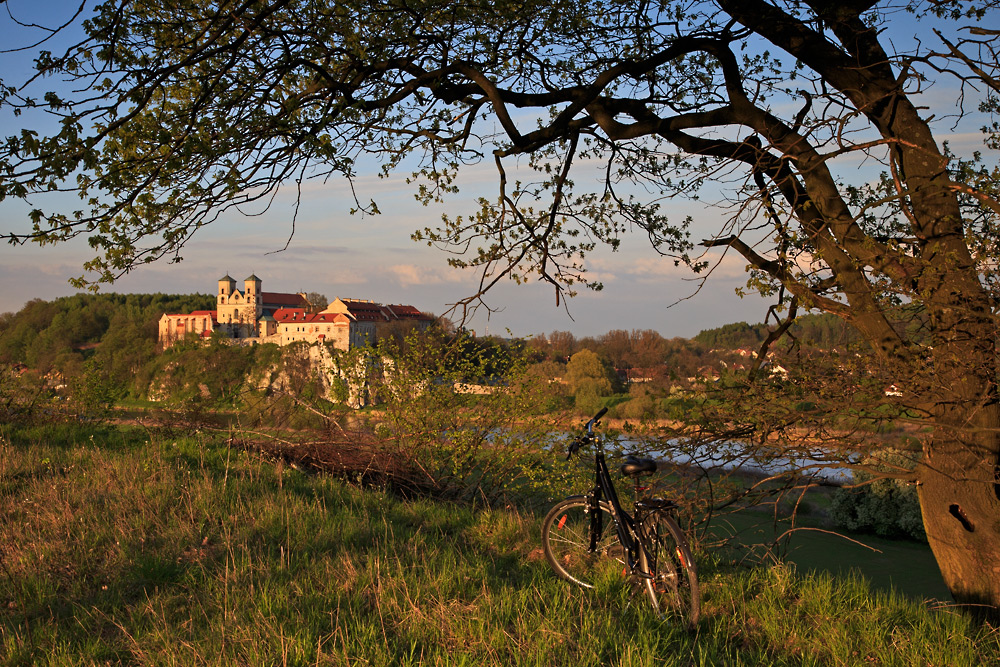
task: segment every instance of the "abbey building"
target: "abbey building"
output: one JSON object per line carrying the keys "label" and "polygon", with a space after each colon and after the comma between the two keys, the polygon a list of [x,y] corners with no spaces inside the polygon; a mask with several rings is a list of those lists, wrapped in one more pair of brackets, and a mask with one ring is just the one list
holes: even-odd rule
{"label": "abbey building", "polygon": [[186,314],[164,314],[159,321],[159,341],[162,349],[187,336],[207,337],[215,333],[247,344],[262,343],[288,344],[301,341],[330,343],[337,349],[345,350],[374,341],[381,331],[396,323],[404,323],[423,328],[429,326],[434,318],[409,305],[383,305],[364,300],[336,298],[322,312],[312,312],[304,293],[263,292],[261,279],[254,274],[244,280],[242,291],[231,276],[227,275],[218,280],[215,310],[196,311]]}

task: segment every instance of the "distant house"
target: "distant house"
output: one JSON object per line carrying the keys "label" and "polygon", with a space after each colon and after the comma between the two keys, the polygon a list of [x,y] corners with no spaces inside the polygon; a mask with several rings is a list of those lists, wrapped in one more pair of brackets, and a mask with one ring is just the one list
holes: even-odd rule
{"label": "distant house", "polygon": [[411,306],[401,305],[384,305],[365,300],[336,298],[323,312],[312,314],[301,308],[280,309],[274,313],[281,346],[300,341],[313,342],[323,342],[331,344],[337,349],[345,350],[374,342],[387,325],[396,322],[411,322],[422,329],[432,324],[433,318]]}
{"label": "distant house", "polygon": [[310,313],[305,293],[262,292],[262,280],[253,274],[244,280],[244,290],[239,290],[234,279],[228,275],[218,280],[217,307],[216,311],[197,311],[187,314],[164,314],[159,321],[159,342],[164,349],[180,339],[193,334],[204,337],[216,332],[225,337],[249,343],[273,343],[284,345],[302,341],[311,343],[322,342],[331,344],[337,349],[345,350],[374,341],[385,326],[393,322],[406,321],[422,328],[429,326],[434,318],[409,305],[383,305],[364,300],[336,298],[322,313]]}
{"label": "distant house", "polygon": [[219,326],[216,319],[217,311],[198,310],[188,314],[164,314],[159,321],[159,342],[163,348],[168,347],[176,341],[184,338],[190,335],[207,336]]}

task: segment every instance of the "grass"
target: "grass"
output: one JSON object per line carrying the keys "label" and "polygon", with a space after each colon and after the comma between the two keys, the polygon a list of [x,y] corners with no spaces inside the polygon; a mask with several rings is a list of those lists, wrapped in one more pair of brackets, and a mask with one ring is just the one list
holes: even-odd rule
{"label": "grass", "polygon": [[45,426],[23,431],[0,426],[0,660],[7,665],[225,665],[419,665],[823,665],[827,664],[974,665],[1000,663],[998,632],[952,612],[934,611],[900,594],[873,591],[859,577],[796,573],[791,566],[731,570],[706,559],[702,564],[704,612],[696,634],[653,618],[641,601],[620,590],[582,591],[553,576],[538,548],[539,515],[515,508],[477,508],[423,499],[404,501],[392,495],[301,472],[233,450],[207,436],[126,428]]}

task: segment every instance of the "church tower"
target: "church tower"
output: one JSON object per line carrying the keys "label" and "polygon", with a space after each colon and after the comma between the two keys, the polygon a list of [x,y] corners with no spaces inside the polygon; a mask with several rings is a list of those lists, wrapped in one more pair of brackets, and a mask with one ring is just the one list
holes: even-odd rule
{"label": "church tower", "polygon": [[228,274],[218,280],[218,287],[219,287],[217,300],[219,305],[223,305],[227,304],[230,296],[232,295],[236,288],[236,281]]}
{"label": "church tower", "polygon": [[262,281],[254,274],[252,274],[244,280],[245,290],[244,294],[246,302],[247,321],[252,323],[256,330],[256,324],[263,313],[263,303],[261,293],[261,285]]}

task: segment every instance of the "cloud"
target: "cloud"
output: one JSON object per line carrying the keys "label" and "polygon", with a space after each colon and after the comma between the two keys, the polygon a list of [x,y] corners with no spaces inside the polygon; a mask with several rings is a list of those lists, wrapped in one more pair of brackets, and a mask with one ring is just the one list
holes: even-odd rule
{"label": "cloud", "polygon": [[451,283],[467,283],[472,275],[471,272],[447,267],[428,267],[411,264],[399,264],[390,266],[385,270],[394,277],[399,285],[405,288],[417,286],[436,285]]}
{"label": "cloud", "polygon": [[[594,258],[588,261],[588,275],[606,283],[616,281],[646,283],[661,283],[665,281],[683,281],[696,280],[706,274],[697,274],[683,264],[677,266],[672,258],[646,254],[642,256],[615,255],[611,257]],[[744,278],[746,262],[733,251],[723,255],[718,249],[705,254],[704,259],[709,262],[712,279],[729,281]]]}
{"label": "cloud", "polygon": [[233,241],[218,239],[195,240],[180,253],[184,255],[200,255],[217,257],[223,255],[229,257],[236,255],[251,258],[267,257],[277,260],[285,259],[312,258],[319,256],[340,255],[351,252],[351,248],[342,245],[322,244],[311,241],[293,239],[285,249],[285,240],[276,236],[271,238],[256,236]]}

